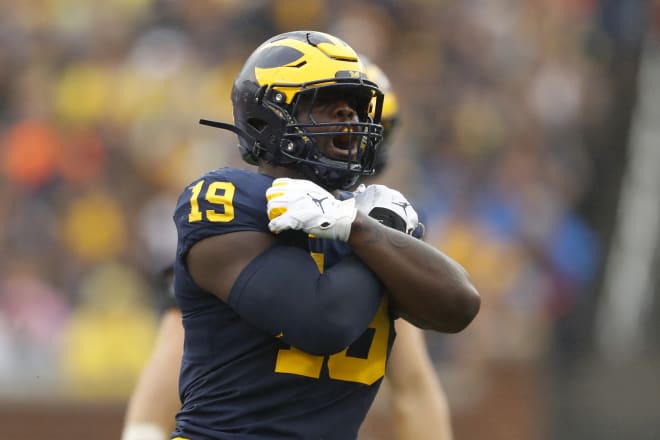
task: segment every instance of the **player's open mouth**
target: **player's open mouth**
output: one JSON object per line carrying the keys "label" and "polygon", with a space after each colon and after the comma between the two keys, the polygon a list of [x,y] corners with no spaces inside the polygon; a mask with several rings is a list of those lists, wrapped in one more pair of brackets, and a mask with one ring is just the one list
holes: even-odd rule
{"label": "player's open mouth", "polygon": [[358,140],[358,136],[349,133],[345,134],[339,135],[332,137],[332,144],[333,156],[341,158],[346,158],[350,156],[354,155],[357,150]]}

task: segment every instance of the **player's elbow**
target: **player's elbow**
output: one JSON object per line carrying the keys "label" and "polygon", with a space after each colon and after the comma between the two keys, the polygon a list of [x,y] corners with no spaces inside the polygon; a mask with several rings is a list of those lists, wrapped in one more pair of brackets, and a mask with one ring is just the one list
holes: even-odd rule
{"label": "player's elbow", "polygon": [[479,294],[475,287],[470,283],[466,282],[459,287],[453,292],[451,300],[448,305],[448,319],[444,320],[442,332],[450,333],[456,333],[465,329],[476,317],[481,307],[481,299]]}
{"label": "player's elbow", "polygon": [[342,351],[356,340],[367,328],[375,312],[371,310],[361,310],[350,304],[330,304],[326,303],[318,305],[317,313],[309,314],[315,318],[309,321],[305,337],[306,343],[304,350],[311,354],[320,355],[331,355]]}
{"label": "player's elbow", "polygon": [[331,355],[342,351],[352,343],[358,337],[356,328],[344,322],[340,322],[324,319],[318,319],[310,323],[301,334],[299,340],[291,344],[310,354],[322,356]]}
{"label": "player's elbow", "polygon": [[397,309],[397,313],[406,320],[421,328],[438,331],[444,333],[457,333],[465,329],[475,318],[480,308],[481,300],[478,291],[469,283],[463,285],[453,286],[451,290],[440,288],[430,301],[426,305],[423,310],[414,313],[401,309]]}
{"label": "player's elbow", "polygon": [[352,343],[355,338],[351,338],[351,335],[346,328],[337,328],[327,327],[321,330],[309,332],[305,342],[295,345],[311,355],[325,356],[334,354],[342,351]]}

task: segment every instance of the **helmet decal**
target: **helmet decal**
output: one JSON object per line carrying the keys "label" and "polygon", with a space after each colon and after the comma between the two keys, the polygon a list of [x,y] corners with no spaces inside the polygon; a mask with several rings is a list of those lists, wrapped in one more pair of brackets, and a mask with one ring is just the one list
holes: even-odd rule
{"label": "helmet decal", "polygon": [[264,49],[262,56],[255,60],[258,64],[254,68],[266,69],[291,65],[295,66],[300,59],[304,56],[304,53],[290,46],[275,46]]}
{"label": "helmet decal", "polygon": [[328,57],[340,60],[354,61],[358,61],[358,57],[352,48],[340,39],[318,33],[314,33],[312,34],[308,34],[308,41],[312,46],[316,47]]}
{"label": "helmet decal", "polygon": [[[294,95],[307,83],[314,82],[320,79],[349,78],[362,78],[367,76],[362,64],[353,50],[345,44],[336,43],[326,38],[315,45],[310,44],[307,40],[302,41],[298,38],[282,38],[269,44],[261,50],[257,49],[258,55],[254,61],[254,75],[258,84],[268,86],[278,90],[284,94],[287,104],[291,104]],[[252,64],[245,67],[251,68]]]}

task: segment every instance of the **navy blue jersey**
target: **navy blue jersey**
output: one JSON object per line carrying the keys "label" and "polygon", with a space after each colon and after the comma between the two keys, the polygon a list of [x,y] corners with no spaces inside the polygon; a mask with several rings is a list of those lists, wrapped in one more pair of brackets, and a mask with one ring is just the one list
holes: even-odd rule
{"label": "navy blue jersey", "polygon": [[[194,440],[203,439],[243,440],[250,439],[354,439],[379,387],[394,337],[392,321],[384,298],[375,317],[364,334],[342,352],[328,356],[311,355],[289,345],[241,319],[224,301],[196,286],[186,268],[185,256],[195,243],[209,236],[239,231],[258,231],[269,233],[265,193],[274,178],[253,172],[230,168],[222,168],[208,173],[188,186],[179,199],[174,217],[178,232],[178,245],[175,266],[175,295],[182,312],[185,331],[185,341],[180,380],[180,395],[183,405],[177,417],[174,435]],[[307,238],[309,253],[321,271],[330,267],[352,251],[346,243],[315,238]]]}

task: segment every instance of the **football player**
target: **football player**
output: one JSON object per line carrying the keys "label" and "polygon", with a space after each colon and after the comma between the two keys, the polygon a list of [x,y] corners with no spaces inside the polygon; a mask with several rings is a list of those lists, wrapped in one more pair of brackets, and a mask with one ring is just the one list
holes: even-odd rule
{"label": "football player", "polygon": [[179,238],[175,268],[175,290],[185,329],[185,343],[180,380],[181,409],[177,415],[175,435],[182,439],[213,438],[240,439],[273,438],[354,438],[381,382],[393,336],[393,318],[399,315],[420,326],[444,332],[458,332],[468,325],[479,309],[480,299],[462,267],[439,251],[409,235],[419,227],[416,213],[400,192],[374,184],[350,197],[340,190],[352,189],[361,177],[372,175],[382,132],[380,121],[383,97],[376,84],[368,80],[363,64],[345,42],[320,32],[292,32],[273,37],[257,49],[247,61],[235,81],[232,96],[235,125],[202,121],[238,133],[243,159],[258,166],[257,172],[226,168],[211,171],[189,185],[179,199],[175,214]]}
{"label": "football player", "polygon": [[[422,330],[403,320],[395,320],[396,338],[387,366],[385,378],[389,383],[388,394],[379,392],[376,397],[379,403],[372,406],[360,431],[360,438],[379,438],[384,429],[399,440],[448,440],[452,438],[451,422],[447,400],[428,353]],[[129,401],[124,424],[123,440],[164,440],[173,427],[174,417],[180,406],[177,388],[180,362],[183,348],[183,330],[180,310],[176,304],[171,286],[173,271],[171,266],[161,273],[159,290],[166,301],[157,339],[151,356],[144,368]],[[363,56],[359,56],[365,64],[370,79],[377,83],[384,95],[381,122],[384,128],[383,139],[376,158],[374,178],[379,176],[385,168],[389,159],[387,150],[391,141],[393,130],[399,118],[398,98],[391,88],[390,81],[381,69]],[[383,424],[384,419],[393,425]]]}

